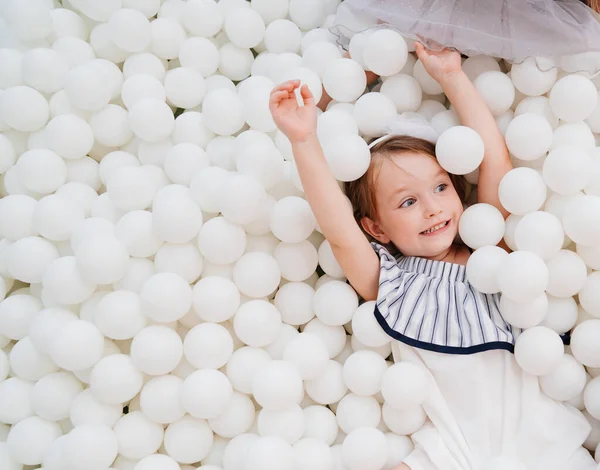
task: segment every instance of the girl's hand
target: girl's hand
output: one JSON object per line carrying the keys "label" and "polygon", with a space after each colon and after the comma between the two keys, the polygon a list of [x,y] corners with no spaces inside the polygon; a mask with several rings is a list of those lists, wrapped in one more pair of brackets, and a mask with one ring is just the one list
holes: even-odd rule
{"label": "girl's hand", "polygon": [[416,42],[415,47],[418,58],[420,59],[428,73],[439,83],[442,85],[451,77],[462,70],[461,65],[461,56],[457,51],[446,48],[438,52],[427,49],[421,42]]}
{"label": "girl's hand", "polygon": [[271,93],[269,105],[272,116],[277,126],[288,138],[293,143],[307,140],[311,135],[316,135],[317,119],[316,105],[312,94],[306,84],[299,89],[305,106],[299,106],[296,98],[295,91],[300,85],[300,80],[292,80],[283,83],[275,87]]}

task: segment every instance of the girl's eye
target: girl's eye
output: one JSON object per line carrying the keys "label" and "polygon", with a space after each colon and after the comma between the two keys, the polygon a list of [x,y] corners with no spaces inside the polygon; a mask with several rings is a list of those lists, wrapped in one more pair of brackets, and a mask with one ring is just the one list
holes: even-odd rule
{"label": "girl's eye", "polygon": [[447,184],[441,184],[436,187],[436,192],[441,192],[445,190],[448,186]]}
{"label": "girl's eye", "polygon": [[416,202],[414,198],[410,198],[406,200],[399,206],[402,208],[410,207],[411,206]]}

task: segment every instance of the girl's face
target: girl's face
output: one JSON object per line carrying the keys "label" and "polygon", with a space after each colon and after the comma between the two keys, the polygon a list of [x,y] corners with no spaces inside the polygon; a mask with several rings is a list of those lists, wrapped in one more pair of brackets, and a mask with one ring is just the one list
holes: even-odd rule
{"label": "girl's face", "polygon": [[375,194],[378,219],[376,222],[367,222],[370,233],[382,243],[392,242],[403,255],[435,259],[444,258],[458,233],[458,223],[463,211],[463,206],[447,172],[440,166],[435,158],[423,153],[407,153],[403,152],[383,161],[375,181]]}

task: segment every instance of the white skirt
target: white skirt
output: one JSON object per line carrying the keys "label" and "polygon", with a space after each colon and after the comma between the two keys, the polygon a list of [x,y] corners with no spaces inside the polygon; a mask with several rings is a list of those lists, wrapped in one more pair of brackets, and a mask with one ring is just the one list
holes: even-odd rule
{"label": "white skirt", "polygon": [[403,461],[414,470],[487,470],[494,460],[499,458],[521,463],[523,470],[596,470],[598,466],[582,445],[590,431],[590,425],[577,409],[550,399],[540,391],[537,378],[522,371],[511,353],[501,350],[493,350],[471,355],[448,355],[422,350],[394,341],[392,349],[395,361],[406,361],[423,367],[431,380],[430,393],[423,406],[430,421],[412,436],[416,446],[414,451]]}

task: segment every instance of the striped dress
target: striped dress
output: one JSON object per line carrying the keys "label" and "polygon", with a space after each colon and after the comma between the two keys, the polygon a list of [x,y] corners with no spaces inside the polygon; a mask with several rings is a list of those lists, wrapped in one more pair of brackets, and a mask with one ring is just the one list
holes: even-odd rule
{"label": "striped dress", "polygon": [[427,396],[422,405],[428,420],[422,428],[411,436],[416,447],[403,461],[413,470],[488,470],[497,467],[496,459],[508,459],[513,463],[501,467],[515,470],[597,470],[594,460],[581,446],[590,432],[590,425],[578,410],[554,401],[541,392],[537,377],[525,373],[517,364],[514,354],[515,340],[521,330],[512,327],[502,318],[499,308],[499,295],[486,295],[475,290],[466,279],[466,267],[457,264],[412,257],[395,257],[382,245],[372,244],[380,259],[380,280],[375,315],[382,328],[397,341],[392,342],[393,360],[411,363],[421,368],[428,379]]}
{"label": "striped dress", "polygon": [[466,267],[457,264],[414,257],[394,256],[382,245],[372,243],[380,259],[380,274],[378,296],[374,313],[382,328],[395,339],[411,346],[436,352],[452,354],[470,354],[500,348],[514,353],[515,337],[520,331],[507,323],[499,312],[500,294],[482,294],[472,287],[466,278]]}

